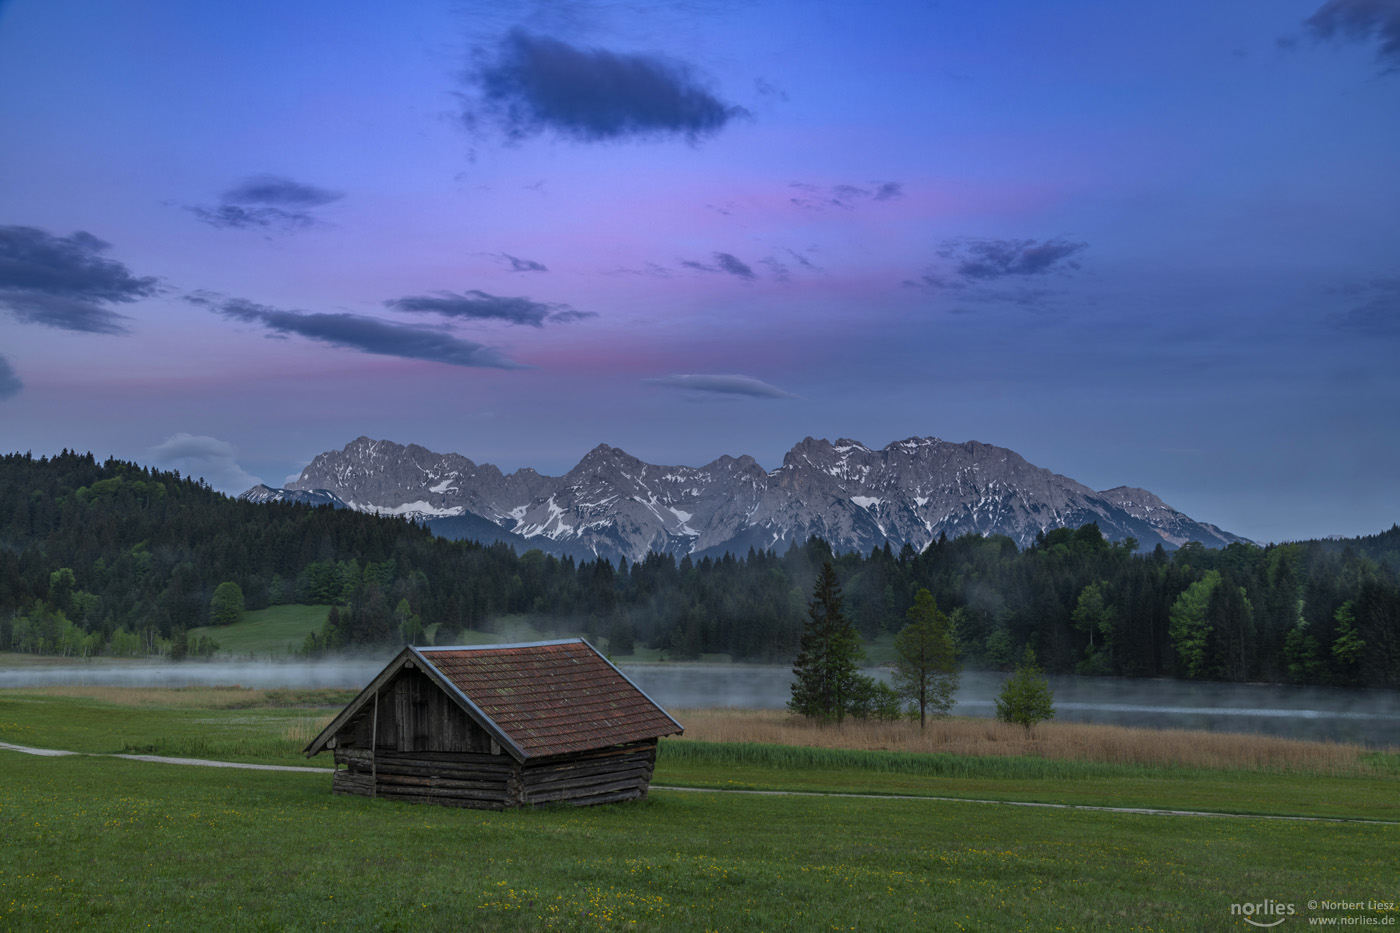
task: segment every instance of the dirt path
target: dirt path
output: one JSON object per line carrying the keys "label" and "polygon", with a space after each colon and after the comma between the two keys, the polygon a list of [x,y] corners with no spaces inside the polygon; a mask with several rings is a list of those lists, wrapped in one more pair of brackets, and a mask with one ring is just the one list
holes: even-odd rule
{"label": "dirt path", "polygon": [[229,768],[252,770],[302,772],[330,774],[331,768],[228,762],[198,759],[169,757],[137,754],[97,754],[29,747],[4,742],[0,742],[0,749],[8,750],[33,755],[49,757],[91,754],[94,757],[111,757],[139,761],[194,766]]}
{"label": "dirt path", "polygon": [[[1026,807],[1125,814],[1206,817],[1306,822],[1349,823],[1373,825],[1400,825],[1400,821],[1369,820],[1356,818],[1239,814],[1205,811],[1117,807],[933,796],[752,790],[727,788],[686,787],[652,783],[651,791],[735,794],[767,796],[799,796],[880,800],[910,800]],[[47,757],[90,754],[94,757],[110,757],[139,761],[180,765],[256,770],[331,774],[330,768],[281,765],[269,765],[133,754],[98,754],[38,748],[0,742],[0,749]]]}
{"label": "dirt path", "polygon": [[912,800],[983,804],[1128,814],[1207,817],[1243,819],[1365,824],[1374,825],[1400,825],[1400,821],[1372,820],[1356,818],[1245,814],[1205,811],[1100,806],[920,795],[905,795],[749,790],[743,789],[688,787],[653,784],[651,790],[786,796],[804,796],[888,800]]}

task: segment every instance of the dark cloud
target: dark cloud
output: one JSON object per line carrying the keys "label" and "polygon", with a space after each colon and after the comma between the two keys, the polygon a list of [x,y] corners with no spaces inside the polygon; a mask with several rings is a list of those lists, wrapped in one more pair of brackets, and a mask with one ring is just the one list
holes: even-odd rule
{"label": "dark cloud", "polygon": [[756,278],[752,268],[731,254],[717,251],[714,255],[715,263],[721,271],[741,278],[750,279]]}
{"label": "dark cloud", "polygon": [[306,184],[282,177],[270,175],[261,175],[252,177],[224,192],[221,201],[226,204],[261,205],[306,209],[327,205],[343,198],[343,193]]}
{"label": "dark cloud", "polygon": [[652,262],[648,262],[641,268],[633,268],[619,267],[609,270],[604,270],[603,275],[630,275],[660,278],[672,278],[672,270]]}
{"label": "dark cloud", "polygon": [[1087,247],[1086,243],[1057,239],[1044,241],[999,239],[962,239],[946,242],[938,252],[939,257],[957,262],[956,273],[965,280],[988,281],[1010,276],[1029,276],[1046,274],[1055,271],[1078,269],[1080,265],[1073,257]]}
{"label": "dark cloud", "polygon": [[723,252],[716,252],[712,254],[713,265],[693,260],[684,260],[679,263],[685,267],[709,273],[726,273],[747,280],[752,280],[756,278],[756,274],[750,266],[731,254]]}
{"label": "dark cloud", "polygon": [[510,266],[512,271],[521,272],[547,272],[548,270],[545,265],[537,261],[528,259],[524,259],[506,254],[500,254],[500,258],[506,261]]}
{"label": "dark cloud", "polygon": [[479,320],[499,320],[512,324],[542,327],[547,323],[563,323],[596,316],[594,312],[582,312],[574,310],[567,305],[538,302],[524,297],[510,297],[496,296],[477,290],[470,290],[462,294],[445,291],[432,296],[412,296],[386,301],[385,305],[394,310],[413,313],[432,313],[451,318]]}
{"label": "dark cloud", "polygon": [[775,258],[771,257],[766,257],[758,261],[762,264],[766,266],[778,281],[786,282],[790,280],[790,271],[787,266]]}
{"label": "dark cloud", "polygon": [[860,203],[867,201],[886,201],[895,200],[903,196],[903,183],[892,182],[873,182],[871,187],[842,184],[826,187],[794,181],[788,186],[802,193],[789,198],[791,203],[804,210],[818,211],[830,208],[850,210]]}
{"label": "dark cloud", "polygon": [[745,109],[724,102],[705,89],[688,66],[656,56],[577,48],[556,39],[515,30],[503,38],[494,61],[467,76],[467,81],[478,89],[479,98],[470,102],[462,118],[469,127],[485,120],[497,123],[509,139],[517,140],[549,130],[576,141],[594,142],[628,138],[682,137],[693,143],[718,132],[735,119],[747,115]]}
{"label": "dark cloud", "polygon": [[1380,43],[1377,54],[1386,73],[1400,71],[1400,3],[1395,0],[1329,0],[1304,22],[1304,29],[1318,41],[1342,39],[1364,43],[1374,38]]}
{"label": "dark cloud", "polygon": [[1344,293],[1361,299],[1362,303],[1347,311],[1334,313],[1328,317],[1328,322],[1337,328],[1370,336],[1387,337],[1400,336],[1400,278],[1394,279],[1379,279],[1366,284],[1345,289]]}
{"label": "dark cloud", "polygon": [[273,207],[249,208],[236,205],[192,206],[186,208],[200,221],[220,229],[239,229],[250,228],[269,229],[276,228],[289,232],[316,226],[319,222],[311,213],[303,211],[291,211]]}
{"label": "dark cloud", "polygon": [[801,267],[810,271],[821,271],[821,267],[816,265],[803,255],[795,250],[789,249],[785,249]]}
{"label": "dark cloud", "polygon": [[941,290],[963,290],[969,287],[967,283],[962,281],[951,279],[937,273],[931,272],[923,275],[916,279],[906,280],[901,284],[911,287],[923,287]]}
{"label": "dark cloud", "polygon": [[259,175],[248,178],[223,193],[219,204],[211,206],[191,206],[186,208],[199,220],[220,229],[275,228],[290,232],[318,225],[321,221],[311,212],[316,208],[332,203],[344,197],[343,193],[306,184],[278,176]]}
{"label": "dark cloud", "polygon": [[779,399],[797,397],[790,393],[754,378],[741,375],[674,374],[668,376],[643,380],[647,384],[656,385],[708,394],[745,396],[749,397]]}
{"label": "dark cloud", "polygon": [[6,399],[19,394],[23,387],[23,383],[14,372],[6,357],[0,356],[0,399]]}
{"label": "dark cloud", "polygon": [[[943,242],[935,253],[952,268],[931,268],[918,278],[904,280],[903,286],[946,292],[961,303],[1015,305],[1039,312],[1053,311],[1060,293],[1046,287],[1032,287],[1029,283],[1050,275],[1080,269],[1080,264],[1075,257],[1088,245],[1059,238],[1042,241],[1026,240],[961,238]],[[954,313],[972,313],[967,307],[960,307]]]}
{"label": "dark cloud", "polygon": [[36,228],[0,225],[0,305],[21,321],[80,332],[113,334],[125,332],[126,316],[113,311],[110,306],[132,302],[154,295],[158,290],[156,278],[135,276],[124,264],[101,256],[111,245],[83,231],[59,238]]}
{"label": "dark cloud", "polygon": [[777,84],[767,79],[760,77],[755,79],[754,84],[755,92],[761,97],[778,101],[786,102],[790,99],[788,93]]}
{"label": "dark cloud", "polygon": [[231,319],[264,326],[272,335],[284,336],[297,335],[326,344],[373,354],[437,362],[455,366],[512,369],[524,368],[490,347],[457,338],[441,330],[401,324],[345,313],[316,313],[282,310],[240,299],[229,299],[207,293],[197,292],[184,297],[191,303],[208,309]]}

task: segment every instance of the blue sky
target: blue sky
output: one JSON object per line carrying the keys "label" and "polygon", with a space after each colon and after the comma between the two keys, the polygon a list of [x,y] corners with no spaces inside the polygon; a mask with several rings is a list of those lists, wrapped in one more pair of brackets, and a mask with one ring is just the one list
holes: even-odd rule
{"label": "blue sky", "polygon": [[1382,531],[1400,518],[1400,366],[1400,0],[1134,3],[446,2],[213,4],[7,0],[0,15],[0,447],[46,453],[67,447],[180,468],[235,494],[256,480],[278,485],[316,454],[363,434],[560,474],[601,441],[653,462],[695,464],[747,452],[771,469],[803,436],[852,437],[874,447],[914,435],[996,443],[1096,488],[1141,485],[1192,516],[1262,541]]}

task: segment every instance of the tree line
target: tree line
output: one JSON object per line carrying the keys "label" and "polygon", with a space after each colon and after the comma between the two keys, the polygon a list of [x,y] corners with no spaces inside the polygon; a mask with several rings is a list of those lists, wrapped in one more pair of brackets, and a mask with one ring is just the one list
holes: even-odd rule
{"label": "tree line", "polygon": [[437,538],[412,521],[302,505],[242,503],[180,474],[66,451],[51,458],[17,453],[0,458],[0,649],[68,655],[169,653],[185,631],[215,619],[214,594],[221,584],[235,584],[250,610],[297,602],[334,606],[334,617],[307,647],[314,652],[425,640],[448,645],[464,630],[488,630],[502,615],[526,615],[546,629],[582,630],[620,657],[645,644],[677,660],[722,653],[736,660],[788,663],[797,657],[814,584],[829,561],[854,630],[866,641],[902,630],[923,589],[946,616],[964,666],[1009,670],[1029,646],[1047,672],[1400,687],[1400,527],[1365,538],[1209,549],[1197,544],[1138,553],[1136,541],[1108,542],[1095,525],[1044,532],[1024,550],[1004,535],[941,538],[922,551],[886,545],[867,554],[836,554],[819,538],[774,550],[695,558],[652,553],[638,561],[582,560]]}

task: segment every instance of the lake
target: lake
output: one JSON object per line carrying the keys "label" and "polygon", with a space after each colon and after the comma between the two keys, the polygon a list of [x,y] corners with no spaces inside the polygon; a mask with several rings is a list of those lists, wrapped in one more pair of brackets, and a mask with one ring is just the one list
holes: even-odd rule
{"label": "lake", "polygon": [[[1051,678],[1057,720],[1260,734],[1400,747],[1400,692],[1375,690],[1061,676]],[[0,687],[76,684],[140,686],[239,685],[246,687],[362,687],[374,677],[392,655],[328,661],[143,663],[102,660],[64,664],[39,664],[0,670]],[[789,666],[664,663],[622,664],[618,666],[648,695],[665,707],[728,707],[782,709],[787,702],[792,676]],[[990,717],[1005,674],[980,671],[963,672],[955,714]]]}

